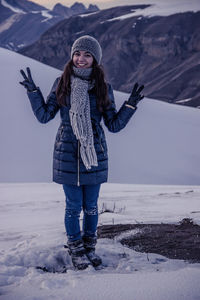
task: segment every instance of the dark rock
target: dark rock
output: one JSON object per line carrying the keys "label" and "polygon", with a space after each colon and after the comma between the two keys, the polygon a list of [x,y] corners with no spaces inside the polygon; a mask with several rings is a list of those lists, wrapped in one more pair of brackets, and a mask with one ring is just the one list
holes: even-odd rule
{"label": "dark rock", "polygon": [[186,260],[192,263],[200,262],[200,226],[193,223],[192,219],[183,219],[178,225],[174,224],[130,224],[108,225],[98,226],[98,238],[113,238],[120,235],[123,232],[135,229],[138,229],[135,234],[131,234],[125,238],[123,238],[119,241],[123,244],[134,250],[139,252],[152,253],[156,253],[167,257],[173,259],[179,259]]}
{"label": "dark rock", "polygon": [[75,14],[79,14],[83,13],[87,11],[86,6],[85,8],[84,4],[77,2],[76,2],[70,7],[71,9],[74,13]]}
{"label": "dark rock", "polygon": [[87,11],[90,12],[100,11],[99,10],[99,9],[97,5],[94,5],[90,4]]}
{"label": "dark rock", "polygon": [[53,8],[53,10],[52,11],[56,13],[56,14],[65,17],[63,18],[69,17],[73,15],[73,13],[70,8],[67,7],[59,3],[57,3]]}

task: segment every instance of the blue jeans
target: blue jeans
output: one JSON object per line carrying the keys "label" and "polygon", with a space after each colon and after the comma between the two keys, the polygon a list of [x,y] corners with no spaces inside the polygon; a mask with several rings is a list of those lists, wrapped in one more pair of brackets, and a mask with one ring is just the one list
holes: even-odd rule
{"label": "blue jeans", "polygon": [[65,225],[68,241],[75,241],[81,239],[81,235],[80,224],[79,220],[81,212],[83,208],[83,236],[92,237],[96,237],[96,233],[98,220],[98,209],[97,202],[99,195],[100,188],[100,184],[92,185],[85,185],[77,186],[73,185],[63,184],[63,188],[65,193],[66,198],[65,221]]}

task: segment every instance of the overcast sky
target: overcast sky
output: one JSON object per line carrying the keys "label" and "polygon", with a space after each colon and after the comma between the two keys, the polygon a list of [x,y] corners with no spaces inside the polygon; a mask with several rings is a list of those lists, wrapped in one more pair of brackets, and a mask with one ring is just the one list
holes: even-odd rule
{"label": "overcast sky", "polygon": [[111,0],[113,1],[107,0],[96,0],[98,1],[92,0],[77,0],[79,1],[73,0],[31,0],[48,8],[52,8],[56,3],[60,3],[66,6],[70,6],[76,2],[80,2],[84,4],[87,8],[89,4],[95,4],[99,6],[99,8],[103,9],[106,8],[120,5],[124,5],[129,4],[127,5],[146,3],[150,3],[158,1],[156,0]]}

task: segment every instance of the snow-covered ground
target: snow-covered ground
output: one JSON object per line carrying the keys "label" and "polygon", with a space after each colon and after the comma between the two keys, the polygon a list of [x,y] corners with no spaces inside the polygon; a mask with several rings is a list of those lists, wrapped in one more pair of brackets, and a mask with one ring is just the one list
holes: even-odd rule
{"label": "snow-covered ground", "polygon": [[[149,253],[148,254],[136,252],[120,244],[118,239],[98,239],[97,252],[102,257],[105,268],[97,271],[91,267],[83,271],[74,271],[71,266],[70,258],[63,246],[66,242],[64,223],[64,214],[65,204],[62,186],[54,183],[0,183],[0,190],[1,199],[0,206],[0,240],[1,244],[0,259],[0,300],[44,300],[48,299],[65,300],[112,300],[191,300],[200,300],[200,264],[190,264],[181,260],[168,259],[160,255]],[[193,218],[195,222],[200,223],[199,212],[200,186],[168,186],[113,184],[102,184],[99,202],[99,210],[106,207],[112,210],[115,206],[114,213],[102,213],[99,217],[99,225],[106,224],[134,223],[138,222],[153,223],[163,222],[176,223],[186,217]],[[35,268],[39,265],[54,270],[61,271],[64,263],[69,268],[67,273],[46,273]]]}
{"label": "snow-covered ground", "polygon": [[[190,264],[182,260],[174,260],[152,253],[140,253],[123,246],[119,241],[124,234],[114,239],[98,239],[97,252],[102,258],[105,268],[97,271],[91,267],[83,271],[73,271],[68,253],[63,246],[66,242],[64,223],[65,200],[62,186],[54,183],[43,183],[51,180],[53,143],[60,120],[58,114],[54,120],[45,125],[38,123],[33,114],[24,89],[18,82],[22,80],[19,70],[29,66],[32,71],[36,84],[40,86],[45,97],[47,96],[55,79],[61,72],[44,64],[5,49],[0,48],[0,59],[1,73],[0,86],[1,90],[0,131],[1,148],[0,165],[0,299],[5,300],[103,300],[200,300],[200,264]],[[115,211],[111,213],[103,213],[99,215],[99,225],[110,224],[145,223],[177,223],[184,218],[191,218],[200,225],[200,210],[199,206],[200,192],[200,141],[199,137],[200,119],[200,110],[171,104],[145,98],[139,105],[138,110],[133,118],[122,132],[115,134],[108,133],[105,128],[109,149],[109,182],[119,182],[102,184],[99,202],[99,211],[106,208]],[[168,14],[185,11],[198,11],[199,1],[187,0],[169,2],[147,0],[145,4],[153,1],[156,5],[142,11],[143,15]],[[117,109],[129,95],[115,92]],[[38,266],[47,268],[57,273],[47,273],[37,269]],[[67,266],[67,273],[61,273],[63,265]],[[155,184],[166,184],[164,185],[144,185],[144,183]],[[138,9],[134,14],[141,14]],[[23,183],[6,183],[14,181]],[[139,183],[137,184],[120,184],[122,183]]]}
{"label": "snow-covered ground", "polygon": [[[108,144],[109,156],[109,182],[147,184],[183,184],[198,185],[200,181],[200,141],[199,137],[200,119],[200,109],[185,107],[145,98],[138,106],[138,110],[125,128],[121,132],[114,134],[105,129]],[[59,112],[54,120],[45,125],[38,122],[33,114],[25,89],[19,83],[22,79],[20,68],[24,69],[28,66],[31,68],[34,80],[40,87],[45,98],[48,94],[54,81],[62,72],[36,61],[5,49],[0,48],[0,61],[1,71],[0,88],[1,92],[0,129],[1,150],[0,163],[0,182],[50,182],[52,177],[52,168],[53,146],[60,119]],[[128,99],[128,94],[115,91],[116,103],[118,110],[124,100]]]}

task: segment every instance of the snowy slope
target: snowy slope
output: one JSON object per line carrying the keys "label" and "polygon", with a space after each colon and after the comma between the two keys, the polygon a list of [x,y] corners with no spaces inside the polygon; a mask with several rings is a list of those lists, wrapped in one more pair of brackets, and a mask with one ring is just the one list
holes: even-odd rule
{"label": "snowy slope", "polygon": [[[189,11],[196,12],[200,10],[200,2],[197,0],[167,0],[169,1],[161,0],[150,0],[149,3],[153,3],[152,7],[147,8],[143,11],[141,10],[136,12],[136,16],[141,14],[144,16],[155,16],[157,15],[162,16],[166,16],[178,13],[181,13]],[[145,1],[144,1],[147,5],[148,1],[149,0]]]}
{"label": "snowy slope", "polygon": [[50,67],[31,59],[2,48],[0,54],[1,76],[0,84],[1,86],[1,104],[3,108],[0,112],[1,127],[0,138],[2,142],[0,163],[1,167],[0,174],[0,181],[49,181],[51,178],[51,163],[53,150],[53,144],[59,120],[49,123],[47,127],[39,123],[35,118],[32,112],[29,101],[24,88],[19,83],[22,79],[20,68],[24,69],[29,65],[33,74],[37,76],[36,82],[39,83],[45,96],[47,96],[56,77],[59,76],[60,72]]}
{"label": "snowy slope", "polygon": [[13,6],[8,3],[4,0],[1,0],[1,4],[5,7],[8,8],[15,13],[20,13],[24,14],[25,12],[23,10]]}
{"label": "snowy slope", "polygon": [[[200,181],[200,142],[199,138],[200,118],[200,113],[198,109],[174,105],[145,98],[139,106],[136,113],[124,130],[116,134],[111,134],[105,129],[108,141],[110,162],[109,182],[130,183],[175,184],[185,184],[198,185]],[[0,79],[1,97],[0,124],[1,128],[0,135],[1,145],[0,168],[0,182],[42,182],[51,181],[52,173],[52,157],[54,140],[59,123],[59,113],[56,119],[45,125],[39,123],[33,115],[28,98],[24,89],[18,82],[22,79],[19,70],[27,66],[31,68],[36,84],[39,85],[45,97],[48,95],[55,78],[60,75],[60,71],[31,59],[5,49],[0,49],[1,81]],[[115,91],[116,102],[118,109],[128,95]]]}
{"label": "snowy slope", "polygon": [[200,4],[199,0],[167,0],[169,1],[163,0],[141,0],[123,1],[123,2],[119,0],[118,1],[114,0],[116,1],[113,1],[113,6],[119,6],[139,4],[148,4],[152,5],[144,9],[138,9],[128,14],[120,16],[119,17],[108,20],[108,21],[121,20],[134,16],[146,16],[150,17],[155,16],[166,16],[178,13],[181,13],[189,11],[196,12],[200,10]]}
{"label": "snowy slope", "polygon": [[[134,300],[198,300],[200,293],[199,279],[200,275],[200,264],[190,264],[181,260],[173,260],[157,254],[136,252],[122,245],[117,238],[113,240],[107,239],[98,239],[97,252],[102,258],[107,268],[97,271],[91,267],[86,270],[77,272],[72,269],[69,256],[63,246],[66,241],[64,229],[64,193],[61,186],[53,183],[1,184],[0,186],[1,201],[0,206],[0,299],[5,300],[80,300]],[[100,192],[99,207],[100,211],[104,203],[109,208],[116,207],[115,213],[105,213],[100,215],[99,224],[125,223],[146,222],[152,223],[163,222],[176,223],[185,217],[191,217],[199,223],[199,206],[200,188],[196,186],[163,186],[104,184]],[[63,263],[68,267],[67,273],[46,273],[35,268],[38,266],[45,266],[61,272]]]}

